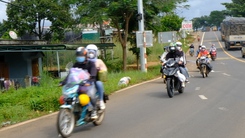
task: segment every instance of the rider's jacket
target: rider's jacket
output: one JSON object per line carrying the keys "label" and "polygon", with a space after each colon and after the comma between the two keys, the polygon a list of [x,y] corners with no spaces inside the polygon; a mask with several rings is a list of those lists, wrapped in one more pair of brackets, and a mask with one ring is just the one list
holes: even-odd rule
{"label": "rider's jacket", "polygon": [[216,48],[215,47],[211,47],[210,49],[210,53],[213,49],[214,50],[216,51]]}
{"label": "rider's jacket", "polygon": [[[94,62],[90,61],[86,60],[88,61],[82,62],[84,63],[80,63],[78,62],[74,63],[73,68],[80,68],[84,70],[88,71],[88,72],[90,75],[90,80],[89,78],[88,83],[93,84],[91,83],[95,83],[97,74],[97,70]],[[63,86],[65,84],[66,84],[68,77],[69,73],[66,78],[61,82]]]}
{"label": "rider's jacket", "polygon": [[197,57],[198,58],[199,58],[203,56],[209,57],[210,59],[210,55],[208,51],[207,50],[203,51],[201,49]]}

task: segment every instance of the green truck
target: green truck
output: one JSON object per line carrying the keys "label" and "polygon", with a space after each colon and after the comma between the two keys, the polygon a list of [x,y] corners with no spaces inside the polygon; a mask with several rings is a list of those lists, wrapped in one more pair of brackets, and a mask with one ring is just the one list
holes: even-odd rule
{"label": "green truck", "polygon": [[221,36],[222,42],[223,40],[225,44],[225,48],[228,50],[233,49],[231,48],[236,48],[241,49],[245,44],[245,18],[243,17],[229,17],[225,19],[224,19],[221,24]]}

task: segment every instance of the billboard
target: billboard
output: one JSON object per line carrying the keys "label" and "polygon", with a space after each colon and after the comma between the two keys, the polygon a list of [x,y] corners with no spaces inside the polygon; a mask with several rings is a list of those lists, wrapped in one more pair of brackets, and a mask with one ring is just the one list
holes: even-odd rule
{"label": "billboard", "polygon": [[183,21],[182,24],[182,28],[180,29],[188,30],[192,30],[193,29],[192,26],[192,21]]}

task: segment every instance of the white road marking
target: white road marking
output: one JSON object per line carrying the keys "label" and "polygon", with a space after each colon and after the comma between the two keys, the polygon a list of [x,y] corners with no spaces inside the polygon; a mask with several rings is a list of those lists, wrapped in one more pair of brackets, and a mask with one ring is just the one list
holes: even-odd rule
{"label": "white road marking", "polygon": [[200,87],[196,87],[195,89],[196,91],[200,90]]}
{"label": "white road marking", "polygon": [[208,98],[203,95],[199,95],[199,97],[203,100],[207,100]]}
{"label": "white road marking", "polygon": [[222,110],[223,111],[228,111],[228,109],[224,107],[219,107],[218,109]]}
{"label": "white road marking", "polygon": [[230,76],[231,76],[231,75],[224,73],[223,74],[223,75]]}

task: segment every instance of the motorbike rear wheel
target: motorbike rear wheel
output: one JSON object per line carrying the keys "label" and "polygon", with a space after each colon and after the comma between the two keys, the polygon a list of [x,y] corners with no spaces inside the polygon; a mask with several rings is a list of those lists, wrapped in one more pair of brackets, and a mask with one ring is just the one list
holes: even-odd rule
{"label": "motorbike rear wheel", "polygon": [[172,98],[174,95],[174,84],[171,78],[168,78],[167,81],[167,85],[166,83],[167,87],[167,91],[169,98]]}
{"label": "motorbike rear wheel", "polygon": [[58,112],[57,124],[57,128],[58,132],[63,138],[67,138],[68,137],[72,134],[75,124],[75,117],[73,113],[70,109],[60,109],[59,114]]}

